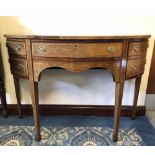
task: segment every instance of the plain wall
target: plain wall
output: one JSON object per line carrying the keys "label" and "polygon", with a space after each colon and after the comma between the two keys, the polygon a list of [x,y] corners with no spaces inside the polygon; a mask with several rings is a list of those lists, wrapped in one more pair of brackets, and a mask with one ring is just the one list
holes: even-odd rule
{"label": "plain wall", "polygon": [[[15,104],[16,100],[13,80],[12,75],[10,71],[10,66],[8,62],[8,53],[7,49],[5,45],[6,41],[3,34],[10,34],[29,35],[33,34],[40,35],[129,35],[148,34],[153,36],[149,41],[149,46],[147,54],[147,63],[145,67],[145,72],[142,78],[142,82],[141,84],[138,105],[144,105],[147,83],[152,54],[153,44],[154,43],[153,39],[155,36],[155,17],[110,17],[102,17],[102,21],[99,16],[93,16],[77,14],[74,18],[71,14],[54,14],[56,15],[46,16],[8,17],[0,17],[0,38],[3,61],[4,64],[6,91],[7,100],[8,104]],[[43,72],[39,86],[39,94],[40,104],[72,104],[107,105],[114,105],[114,99],[115,85],[113,82],[112,77],[110,72],[101,69],[99,70],[90,70],[85,72],[79,73],[72,73],[68,71],[62,70],[48,70]],[[132,105],[133,97],[134,84],[134,80],[129,80],[125,82],[125,86],[123,100],[123,105]],[[30,92],[29,91],[28,81],[24,80],[21,80],[21,94],[22,104],[31,104]]]}

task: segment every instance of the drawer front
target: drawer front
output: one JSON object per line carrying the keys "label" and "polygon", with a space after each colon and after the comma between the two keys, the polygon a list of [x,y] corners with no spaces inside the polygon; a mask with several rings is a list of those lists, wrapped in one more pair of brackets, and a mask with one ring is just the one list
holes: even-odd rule
{"label": "drawer front", "polygon": [[148,42],[133,42],[129,44],[129,54],[128,52],[129,57],[132,56],[130,57],[135,56],[137,58],[143,57],[147,56],[146,55],[148,44]]}
{"label": "drawer front", "polygon": [[144,72],[144,67],[146,62],[145,58],[141,59],[128,60],[126,74],[127,79],[129,77],[130,77],[141,74]]}
{"label": "drawer front", "polygon": [[9,48],[9,53],[20,55],[21,55],[25,56],[23,55],[27,56],[26,55],[25,43],[23,42],[18,42],[8,41],[7,44],[8,50]]}
{"label": "drawer front", "polygon": [[28,76],[27,61],[23,59],[14,58],[10,58],[9,62],[10,61],[11,72],[14,74],[21,75],[21,76],[28,77]]}
{"label": "drawer front", "polygon": [[32,50],[33,56],[50,57],[57,57],[76,58],[88,58],[95,57],[93,58],[100,57],[121,57],[122,55],[122,48],[123,44],[121,43],[76,43],[78,44],[74,43],[32,43]]}

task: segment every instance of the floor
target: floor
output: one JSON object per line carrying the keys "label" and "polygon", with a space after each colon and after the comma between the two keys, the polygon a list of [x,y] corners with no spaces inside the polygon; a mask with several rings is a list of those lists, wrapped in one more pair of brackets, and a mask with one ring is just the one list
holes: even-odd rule
{"label": "floor", "polygon": [[120,124],[119,133],[117,142],[113,142],[112,138],[113,132],[113,117],[106,117],[84,116],[44,116],[40,117],[41,125],[41,133],[42,141],[36,141],[35,134],[35,130],[32,116],[25,116],[23,120],[15,116],[7,118],[0,117],[0,124],[2,124],[0,127],[0,146],[21,146],[19,145],[26,146],[50,146],[48,145],[57,146],[86,146],[90,145],[107,146],[138,146],[136,145],[145,146],[143,145],[150,146],[155,146],[155,128],[151,124],[147,118],[143,116],[137,117],[134,121],[129,117],[121,117]]}
{"label": "floor", "polygon": [[35,130],[32,116],[28,116],[23,119],[19,119],[19,118],[15,116],[6,118],[0,117],[0,124],[2,124],[0,127],[0,146],[14,146],[23,145],[21,146],[39,145],[66,146],[70,146],[97,145],[101,146],[102,145],[115,145],[113,146],[124,145],[130,146],[143,145],[149,146],[151,145],[155,146],[155,95],[147,95],[145,103],[146,107],[146,116],[137,117],[134,121],[129,117],[121,117],[118,142],[116,143],[112,141],[113,129],[113,117],[97,117],[91,116],[93,117],[81,116],[74,116],[70,117],[70,116],[41,117],[41,130],[42,140],[38,142],[35,138]]}

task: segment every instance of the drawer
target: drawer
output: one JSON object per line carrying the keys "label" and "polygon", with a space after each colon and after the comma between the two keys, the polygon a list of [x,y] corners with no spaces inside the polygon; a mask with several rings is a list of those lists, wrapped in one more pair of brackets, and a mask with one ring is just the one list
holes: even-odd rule
{"label": "drawer", "polygon": [[147,56],[146,55],[148,44],[148,42],[146,42],[142,41],[144,42],[131,42],[129,45],[129,51],[128,55],[129,57],[132,56],[130,57],[134,56],[135,58],[139,58]]}
{"label": "drawer", "polygon": [[33,56],[50,57],[57,57],[76,58],[88,58],[95,57],[93,58],[100,57],[98,58],[105,57],[121,57],[122,55],[122,48],[123,44],[121,43],[76,43],[78,44],[74,43],[32,43],[32,54]]}
{"label": "drawer", "polygon": [[21,55],[25,56],[23,55],[27,56],[26,55],[25,43],[23,42],[19,42],[7,41],[7,46],[9,50],[9,53],[20,55]]}
{"label": "drawer", "polygon": [[146,62],[145,58],[140,59],[128,60],[127,65],[126,76],[127,78],[130,77],[141,74],[144,72],[144,67]]}
{"label": "drawer", "polygon": [[11,58],[9,59],[10,63],[11,71],[13,74],[21,75],[20,76],[28,77],[28,76],[27,61],[23,59],[15,58]]}

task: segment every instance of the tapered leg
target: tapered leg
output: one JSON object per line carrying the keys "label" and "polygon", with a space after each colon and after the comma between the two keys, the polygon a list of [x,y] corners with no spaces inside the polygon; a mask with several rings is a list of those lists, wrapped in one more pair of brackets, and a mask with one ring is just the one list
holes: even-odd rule
{"label": "tapered leg", "polygon": [[118,139],[118,133],[119,125],[120,117],[120,113],[122,101],[123,94],[124,82],[119,82],[121,83],[116,83],[115,94],[115,103],[114,118],[114,126],[113,137],[113,141],[115,141],[115,143]]}
{"label": "tapered leg", "polygon": [[138,98],[140,86],[141,80],[141,76],[139,77],[137,77],[135,83],[134,96],[133,104],[132,115],[132,119],[135,119],[136,117],[136,111]]}
{"label": "tapered leg", "polygon": [[33,111],[34,121],[36,133],[36,139],[39,141],[41,139],[40,130],[39,113],[39,108],[38,93],[38,84],[37,82],[29,81],[31,91],[32,105]]}
{"label": "tapered leg", "polygon": [[22,118],[22,111],[21,102],[20,89],[19,78],[18,78],[14,76],[13,75],[14,80],[15,90],[17,102],[18,112],[19,118]]}
{"label": "tapered leg", "polygon": [[5,89],[3,81],[0,81],[0,95],[2,107],[2,113],[4,117],[7,117],[8,116],[8,112],[7,107],[6,98]]}

